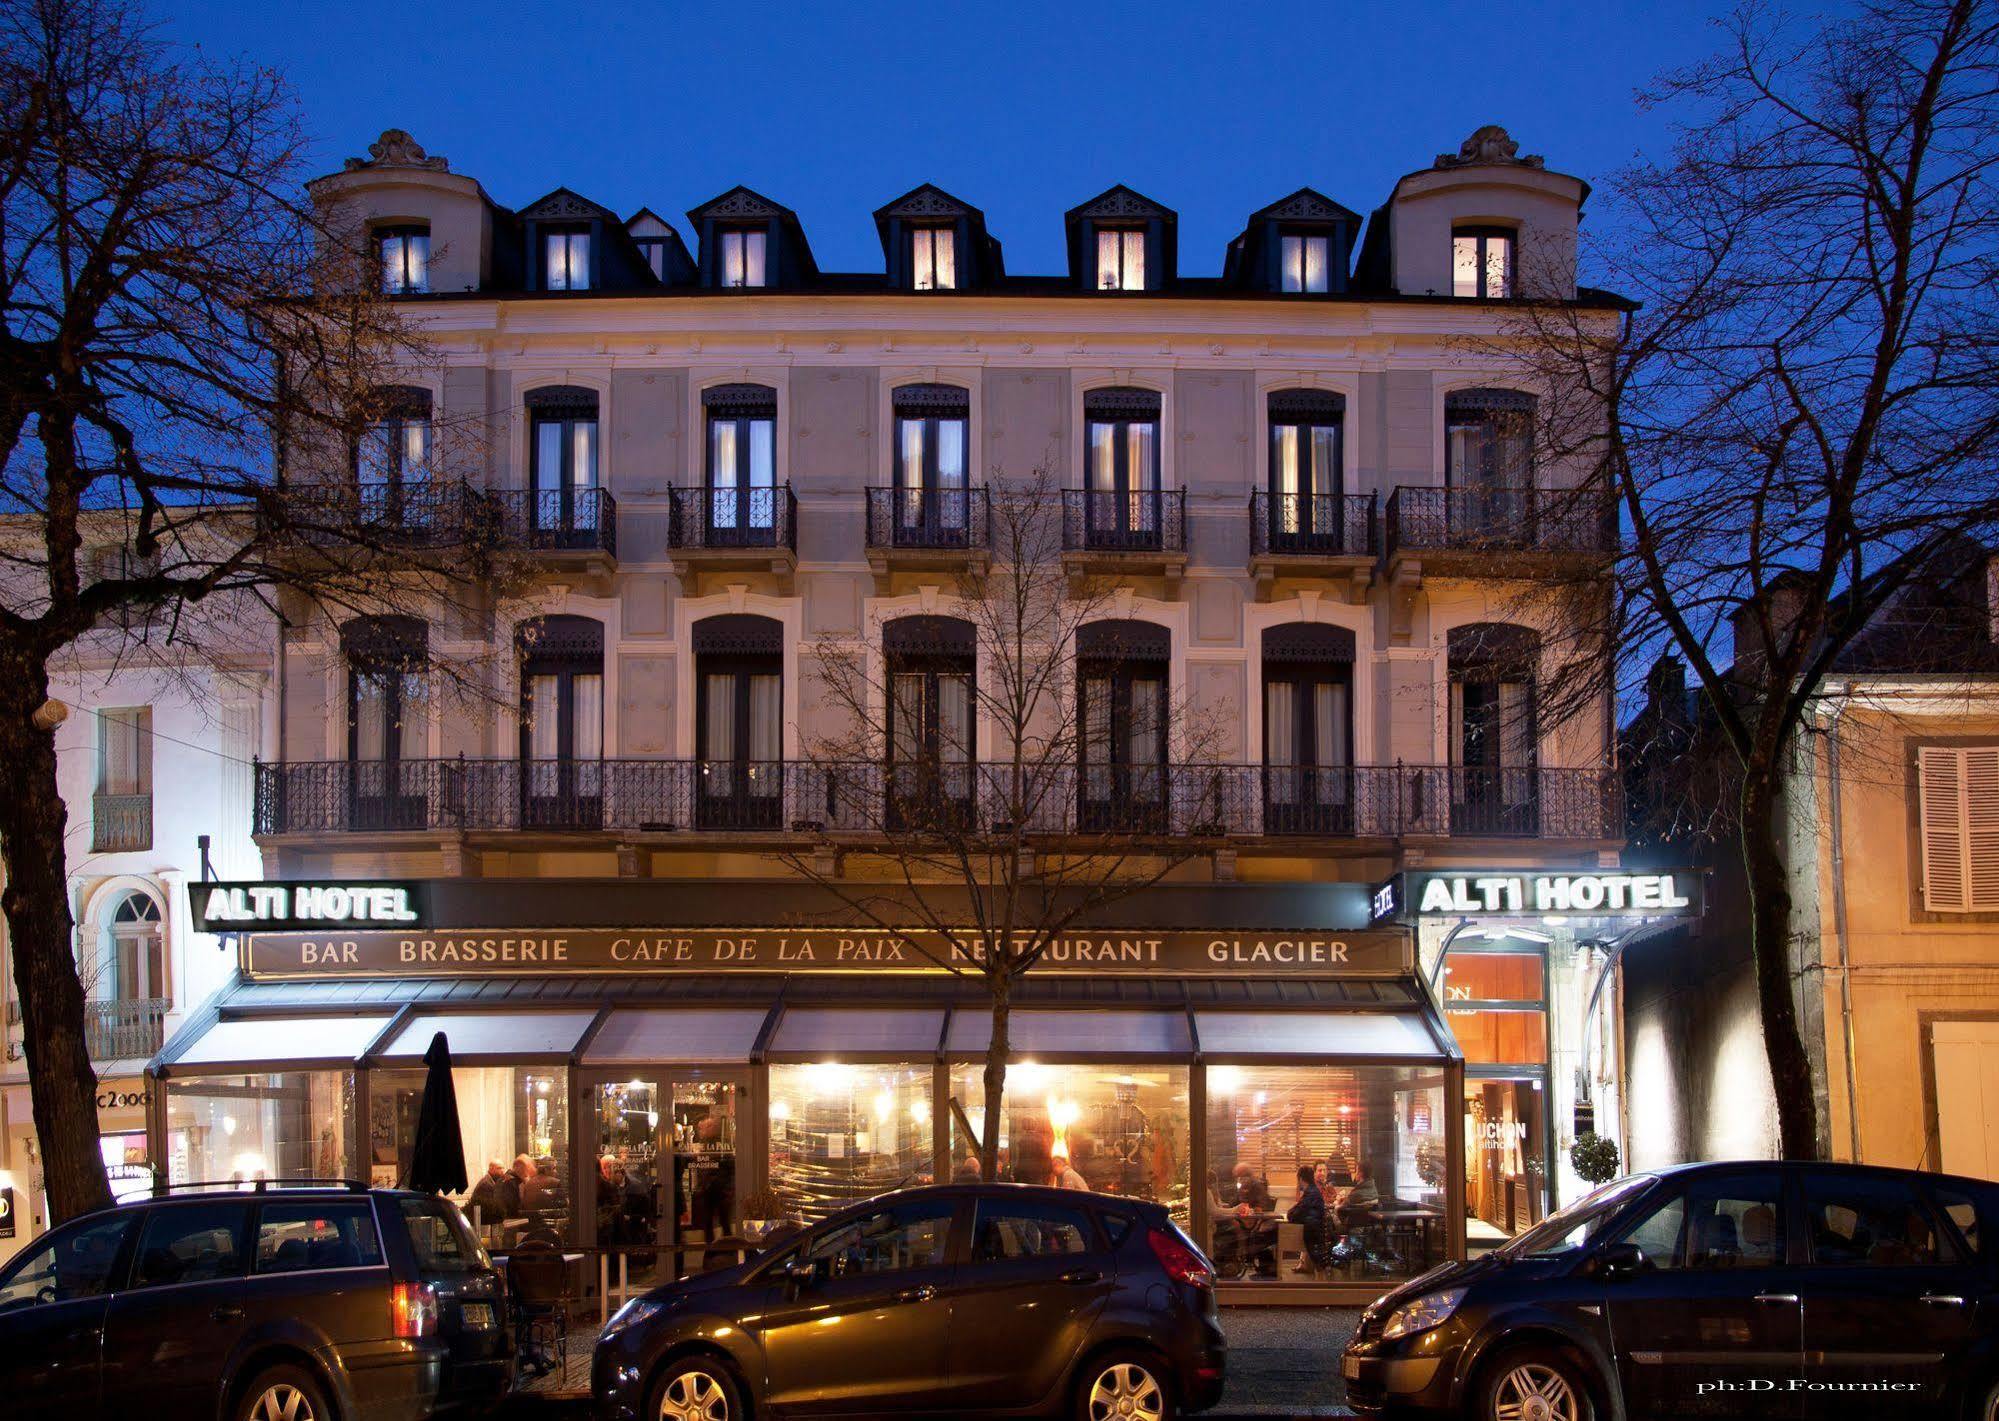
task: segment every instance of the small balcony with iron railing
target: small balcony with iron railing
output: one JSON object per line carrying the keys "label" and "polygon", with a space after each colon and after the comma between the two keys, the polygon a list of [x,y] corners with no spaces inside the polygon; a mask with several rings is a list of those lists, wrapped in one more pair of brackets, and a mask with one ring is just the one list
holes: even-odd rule
{"label": "small balcony with iron railing", "polygon": [[1256,491],[1250,499],[1250,573],[1256,581],[1259,600],[1269,600],[1279,578],[1329,579],[1351,583],[1357,590],[1366,588],[1378,556],[1375,494],[1333,495]]}
{"label": "small balcony with iron railing", "polygon": [[397,481],[339,481],[287,485],[268,513],[281,519],[292,536],[306,544],[326,548],[341,545],[392,552],[398,550],[441,550],[477,545],[494,534],[493,507],[487,495],[460,480],[407,478]]}
{"label": "small balcony with iron railing", "polygon": [[255,833],[264,841],[348,835],[597,834],[620,839],[748,834],[877,837],[924,830],[991,835],[1019,832],[1039,839],[1109,834],[1215,840],[1375,839],[1412,838],[1557,840],[1595,845],[1622,838],[1621,783],[1613,770],[1592,768],[1204,764],[1040,764],[1019,777],[1011,764],[680,760],[512,760],[459,758],[371,762],[322,761],[260,764],[256,776]]}
{"label": "small balcony with iron railing", "polygon": [[989,564],[991,536],[988,491],[984,488],[910,488],[872,487],[867,489],[865,543],[870,566],[879,580],[899,571],[982,569]]}
{"label": "small balcony with iron railing", "polygon": [[139,793],[98,793],[92,796],[92,853],[104,853],[146,851],[151,849],[153,832],[152,796],[149,792]]}
{"label": "small balcony with iron railing", "polygon": [[485,495],[493,510],[495,542],[500,549],[530,555],[538,562],[559,569],[608,572],[616,567],[618,538],[618,506],[610,491],[593,485],[555,489],[504,490]]}
{"label": "small balcony with iron railing", "polygon": [[1483,576],[1538,576],[1572,563],[1608,560],[1618,549],[1616,506],[1595,490],[1520,488],[1451,488],[1402,486],[1390,493],[1384,520],[1384,553],[1392,574],[1402,564],[1419,564],[1422,569]]}
{"label": "small balcony with iron railing", "polygon": [[1062,490],[1062,540],[1065,564],[1072,573],[1096,572],[1117,575],[1160,575],[1177,578],[1187,562],[1185,489],[1079,490]]}
{"label": "small balcony with iron railing", "polygon": [[745,486],[701,485],[669,488],[668,546],[675,564],[688,573],[751,569],[772,571],[787,589],[797,561],[797,500],[790,483]]}
{"label": "small balcony with iron railing", "polygon": [[164,1039],[164,1019],[172,1004],[165,997],[85,1001],[85,1042],[89,1059],[98,1062],[149,1059],[161,1049]]}

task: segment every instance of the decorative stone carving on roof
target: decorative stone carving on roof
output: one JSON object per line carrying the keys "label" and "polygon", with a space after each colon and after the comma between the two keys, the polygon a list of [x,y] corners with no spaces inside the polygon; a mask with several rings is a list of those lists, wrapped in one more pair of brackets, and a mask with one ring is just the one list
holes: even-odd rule
{"label": "decorative stone carving on roof", "polygon": [[523,211],[520,216],[527,219],[566,219],[570,218],[589,219],[614,217],[606,209],[565,188],[559,188]]}
{"label": "decorative stone carving on roof", "polygon": [[1465,140],[1457,154],[1439,154],[1434,165],[1437,169],[1449,169],[1477,165],[1511,165],[1534,168],[1544,168],[1545,159],[1538,155],[1520,156],[1518,144],[1501,125],[1484,125]]}
{"label": "decorative stone carving on roof", "polygon": [[1078,218],[1173,217],[1173,212],[1119,184],[1096,198],[1074,210],[1071,215]]}
{"label": "decorative stone carving on roof", "polygon": [[956,216],[969,214],[973,209],[930,184],[924,184],[882,210],[882,215],[890,217],[923,217]]}
{"label": "decorative stone carving on roof", "polygon": [[1283,220],[1333,220],[1350,219],[1355,215],[1338,204],[1311,190],[1305,189],[1265,209],[1257,215]]}
{"label": "decorative stone carving on roof", "polygon": [[368,158],[348,158],[343,165],[346,171],[380,167],[400,167],[442,172],[449,171],[446,158],[429,156],[407,131],[395,128],[383,130],[379,139],[370,145]]}
{"label": "decorative stone carving on roof", "polygon": [[782,215],[784,209],[746,188],[737,187],[696,211],[699,216],[734,218],[766,218]]}

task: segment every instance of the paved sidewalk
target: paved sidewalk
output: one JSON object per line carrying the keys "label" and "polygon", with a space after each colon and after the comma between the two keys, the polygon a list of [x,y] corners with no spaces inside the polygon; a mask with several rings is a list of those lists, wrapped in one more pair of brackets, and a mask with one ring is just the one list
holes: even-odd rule
{"label": "paved sidewalk", "polygon": [[1347,1416],[1339,1356],[1359,1317],[1358,1308],[1224,1307],[1221,1317],[1229,1342],[1228,1379],[1221,1404],[1206,1416],[1216,1421],[1233,1421],[1237,1418],[1314,1418]]}

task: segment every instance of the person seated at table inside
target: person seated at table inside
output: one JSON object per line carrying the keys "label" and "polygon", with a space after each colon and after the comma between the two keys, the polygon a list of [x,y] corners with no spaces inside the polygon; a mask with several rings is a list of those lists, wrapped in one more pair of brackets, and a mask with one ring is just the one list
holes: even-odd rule
{"label": "person seated at table inside", "polygon": [[1302,1226],[1307,1259],[1317,1260],[1324,1254],[1326,1242],[1327,1204],[1316,1177],[1318,1172],[1312,1165],[1302,1165],[1297,1172],[1299,1197],[1286,1213],[1287,1221]]}
{"label": "person seated at table inside", "polygon": [[1232,1174],[1238,1204],[1260,1213],[1266,1213],[1275,1209],[1274,1198],[1267,1182],[1258,1175],[1253,1166],[1246,1162],[1239,1162],[1233,1167]]}
{"label": "person seated at table inside", "polygon": [[529,1160],[526,1155],[516,1160],[516,1168],[525,1161],[531,1171],[521,1186],[521,1207],[524,1214],[536,1219],[559,1210],[561,1190],[552,1159],[545,1157],[539,1161]]}
{"label": "person seated at table inside", "polygon": [[505,1202],[505,1182],[511,1178],[505,1164],[498,1159],[488,1160],[485,1172],[473,1185],[467,1197],[465,1211],[469,1216],[476,1215],[479,1223],[485,1227],[497,1226],[508,1213]]}
{"label": "person seated at table inside", "polygon": [[1081,1174],[1072,1167],[1068,1155],[1059,1151],[1051,1155],[1050,1163],[1049,1182],[1052,1186],[1063,1189],[1086,1190],[1090,1188]]}
{"label": "person seated at table inside", "polygon": [[604,1243],[622,1243],[625,1170],[614,1154],[600,1156],[595,1185],[598,1240]]}
{"label": "person seated at table inside", "polygon": [[969,1153],[955,1168],[953,1174],[953,1184],[979,1183],[981,1179],[981,1168],[978,1156]]}
{"label": "person seated at table inside", "polygon": [[1353,1211],[1377,1208],[1381,1202],[1381,1197],[1373,1179],[1371,1168],[1363,1163],[1357,1163],[1353,1168],[1354,1183],[1342,1206],[1344,1210]]}
{"label": "person seated at table inside", "polygon": [[536,1178],[536,1168],[532,1158],[524,1153],[516,1156],[509,1169],[507,1178],[501,1185],[503,1205],[509,1217],[521,1216],[526,1212],[527,1192],[530,1182]]}

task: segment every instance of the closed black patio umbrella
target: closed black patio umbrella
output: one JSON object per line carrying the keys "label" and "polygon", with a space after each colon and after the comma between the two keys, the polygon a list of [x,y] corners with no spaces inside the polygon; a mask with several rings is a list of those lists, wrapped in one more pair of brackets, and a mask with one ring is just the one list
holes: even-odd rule
{"label": "closed black patio umbrella", "polygon": [[449,1048],[445,1032],[436,1032],[424,1058],[428,1070],[420,1103],[406,1188],[432,1193],[463,1192],[468,1184]]}

